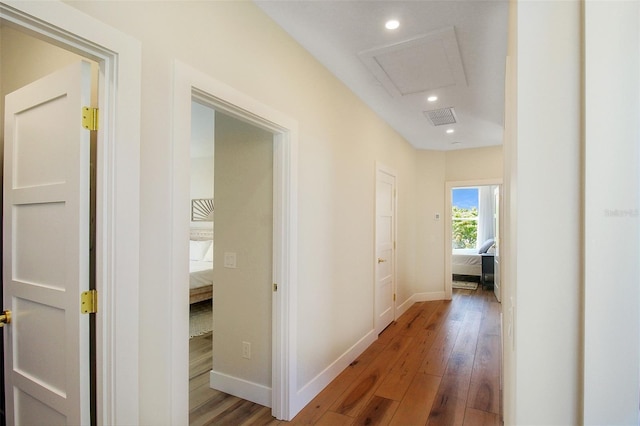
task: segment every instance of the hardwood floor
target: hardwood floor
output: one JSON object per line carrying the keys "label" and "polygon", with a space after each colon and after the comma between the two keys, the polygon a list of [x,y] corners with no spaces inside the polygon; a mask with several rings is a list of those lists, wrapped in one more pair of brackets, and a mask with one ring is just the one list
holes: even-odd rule
{"label": "hardwood floor", "polygon": [[191,426],[198,425],[276,425],[281,423],[271,416],[271,409],[227,394],[213,389],[209,388],[209,374],[212,364],[212,332],[190,339],[189,398],[189,421]]}
{"label": "hardwood floor", "polygon": [[[454,290],[452,301],[419,302],[414,305],[386,329],[373,344],[332,382],[293,419],[291,424],[340,425],[501,425],[500,358],[500,323],[499,306],[491,290],[479,290]],[[208,388],[208,374],[211,364],[210,348],[211,334],[191,340],[190,391],[190,424],[195,425],[271,425],[288,424],[271,418],[269,409]]]}

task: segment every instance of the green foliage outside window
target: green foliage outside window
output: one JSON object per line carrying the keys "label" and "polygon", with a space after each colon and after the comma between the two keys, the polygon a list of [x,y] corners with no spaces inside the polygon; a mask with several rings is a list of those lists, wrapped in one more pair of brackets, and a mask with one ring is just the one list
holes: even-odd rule
{"label": "green foliage outside window", "polygon": [[470,209],[460,208],[453,206],[452,211],[452,232],[453,248],[459,249],[462,248],[476,248],[477,244],[477,223],[478,213],[477,208],[474,207]]}

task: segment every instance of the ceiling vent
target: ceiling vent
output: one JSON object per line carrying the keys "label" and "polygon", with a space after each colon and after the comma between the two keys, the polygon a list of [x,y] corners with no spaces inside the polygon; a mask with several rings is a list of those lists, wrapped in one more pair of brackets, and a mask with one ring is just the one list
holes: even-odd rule
{"label": "ceiling vent", "polygon": [[358,53],[361,59],[375,77],[392,96],[398,98],[417,94],[440,88],[455,86],[463,87],[467,85],[454,28],[449,27],[397,43],[371,49]]}
{"label": "ceiling vent", "polygon": [[429,119],[434,126],[438,126],[454,124],[457,122],[455,114],[453,107],[447,107],[449,108],[435,109],[437,110],[424,111],[425,116]]}

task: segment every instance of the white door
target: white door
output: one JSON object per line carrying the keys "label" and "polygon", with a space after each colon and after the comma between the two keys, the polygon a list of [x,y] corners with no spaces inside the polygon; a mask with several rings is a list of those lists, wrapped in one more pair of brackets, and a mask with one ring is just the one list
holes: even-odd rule
{"label": "white door", "polygon": [[80,293],[89,287],[89,174],[90,132],[81,126],[82,107],[90,103],[90,64],[79,62],[7,95],[5,116],[3,231],[3,272],[4,308],[12,311],[12,322],[4,328],[4,353],[7,424],[41,425],[74,424],[89,424],[89,316],[80,314]]}
{"label": "white door", "polygon": [[376,266],[375,281],[375,328],[377,333],[382,332],[395,318],[395,285],[394,281],[395,267],[394,245],[395,241],[395,175],[379,168],[376,173],[376,214],[375,245],[376,257],[374,261]]}

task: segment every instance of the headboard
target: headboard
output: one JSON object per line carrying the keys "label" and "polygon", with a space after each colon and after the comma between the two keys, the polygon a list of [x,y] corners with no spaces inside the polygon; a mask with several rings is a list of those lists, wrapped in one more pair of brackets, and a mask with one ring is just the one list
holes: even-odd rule
{"label": "headboard", "polygon": [[190,228],[190,240],[197,241],[209,240],[213,240],[213,229],[203,228]]}

